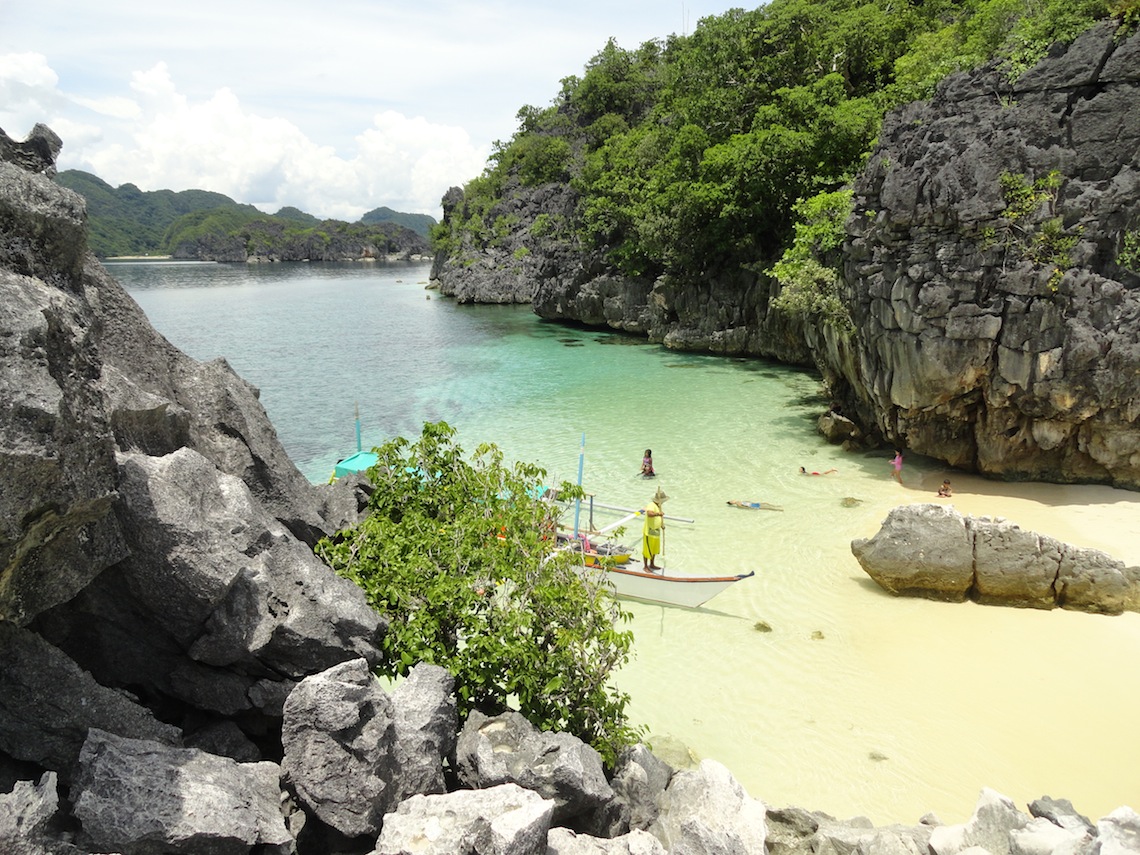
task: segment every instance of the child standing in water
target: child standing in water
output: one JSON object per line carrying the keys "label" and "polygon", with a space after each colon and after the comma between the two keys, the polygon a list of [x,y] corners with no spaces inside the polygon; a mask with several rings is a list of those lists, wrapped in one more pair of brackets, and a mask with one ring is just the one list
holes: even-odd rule
{"label": "child standing in water", "polygon": [[903,464],[903,455],[900,449],[896,449],[895,457],[890,461],[893,468],[893,476],[896,481],[901,484],[901,471]]}
{"label": "child standing in water", "polygon": [[655,473],[653,465],[651,449],[647,449],[646,448],[641,467],[641,475],[644,477],[654,477]]}

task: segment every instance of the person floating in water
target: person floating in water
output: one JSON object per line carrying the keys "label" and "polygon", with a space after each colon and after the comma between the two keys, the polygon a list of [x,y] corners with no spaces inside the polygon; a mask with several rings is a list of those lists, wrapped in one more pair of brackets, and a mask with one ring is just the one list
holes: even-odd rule
{"label": "person floating in water", "polygon": [[937,493],[938,497],[952,497],[952,492],[951,483],[949,479],[943,480],[943,482]]}
{"label": "person floating in water", "polygon": [[902,484],[901,475],[901,471],[903,464],[903,455],[901,450],[896,449],[896,453],[890,462],[893,468],[893,477],[898,483]]}
{"label": "person floating in water", "polygon": [[826,470],[822,472],[816,471],[807,471],[804,466],[799,468],[800,474],[806,475],[825,475],[834,473],[838,471],[836,468],[831,468]]}
{"label": "person floating in water", "polygon": [[645,518],[643,526],[643,571],[650,571],[659,570],[654,560],[662,551],[662,545],[664,525],[664,517],[661,505],[669,498],[659,487],[653,498],[646,506],[643,511]]}
{"label": "person floating in water", "polygon": [[653,464],[651,449],[646,449],[641,466],[641,475],[644,477],[655,477],[655,472]]}

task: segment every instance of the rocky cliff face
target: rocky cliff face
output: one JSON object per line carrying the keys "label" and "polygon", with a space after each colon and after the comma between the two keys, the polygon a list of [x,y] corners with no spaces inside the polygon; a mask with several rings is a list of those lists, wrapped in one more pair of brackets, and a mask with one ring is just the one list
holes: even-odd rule
{"label": "rocky cliff face", "polygon": [[[539,317],[613,329],[640,335],[675,349],[733,355],[764,356],[795,364],[811,365],[811,357],[801,324],[767,309],[775,284],[751,271],[710,269],[699,282],[678,283],[663,276],[657,280],[619,275],[604,262],[604,252],[583,249],[573,233],[574,210],[579,197],[568,185],[553,184],[527,188],[516,183],[505,188],[502,200],[487,216],[513,225],[490,246],[464,247],[463,253],[437,255],[433,273],[442,293],[463,302],[530,303]],[[444,224],[457,214],[466,219],[462,189],[453,187],[444,198]]]}
{"label": "rocky cliff face", "polygon": [[1001,477],[1056,481],[1093,481],[1140,489],[1140,272],[1120,262],[1125,236],[1140,229],[1140,33],[1121,40],[1112,23],[1103,23],[1053,53],[1013,84],[994,69],[948,78],[930,101],[913,104],[890,115],[869,165],[856,183],[856,204],[845,252],[846,297],[857,329],[848,354],[834,348],[822,358],[835,379],[835,392],[891,442],[961,467]]}

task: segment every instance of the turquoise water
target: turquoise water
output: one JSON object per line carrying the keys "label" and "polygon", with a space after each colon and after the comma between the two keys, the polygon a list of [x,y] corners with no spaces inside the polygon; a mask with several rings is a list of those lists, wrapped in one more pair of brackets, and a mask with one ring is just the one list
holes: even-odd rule
{"label": "turquoise water", "polygon": [[[931,461],[908,457],[901,487],[890,478],[889,451],[848,454],[821,441],[813,425],[826,404],[815,376],[763,361],[680,354],[623,335],[548,324],[521,306],[461,306],[426,288],[429,265],[108,264],[163,334],[196,359],[223,357],[256,387],[287,451],[310,480],[325,481],[337,460],[356,450],[354,407],[359,406],[365,449],[397,435],[416,437],[424,420],[444,420],[457,428],[464,449],[494,441],[512,458],[540,463],[557,479],[575,480],[585,436],[584,486],[609,505],[641,507],[659,485],[670,495],[665,512],[694,522],[671,522],[666,530],[665,570],[688,575],[757,572],[696,612],[631,603],[636,656],[618,680],[633,695],[632,716],[648,727],[656,748],[722,761],[752,795],[776,806],[792,804],[840,816],[866,815],[877,823],[914,822],[930,810],[952,823],[966,819],[984,785],[1023,804],[1046,794],[1068,798],[1094,819],[1122,804],[1139,805],[1140,740],[1128,738],[1140,709],[1134,681],[1122,681],[1114,663],[1140,654],[1140,614],[1116,618],[891,599],[870,582],[851,555],[850,540],[874,534],[889,507],[930,499],[946,473]],[[644,449],[651,447],[659,477],[647,483],[637,474]],[[725,504],[732,499],[773,503],[784,511],[746,511]],[[961,500],[988,512],[984,484]],[[1058,736],[1065,722],[1080,722],[1080,739]],[[825,477],[802,477],[798,467],[840,470]],[[1077,690],[1065,680],[1071,673],[1097,692]]]}

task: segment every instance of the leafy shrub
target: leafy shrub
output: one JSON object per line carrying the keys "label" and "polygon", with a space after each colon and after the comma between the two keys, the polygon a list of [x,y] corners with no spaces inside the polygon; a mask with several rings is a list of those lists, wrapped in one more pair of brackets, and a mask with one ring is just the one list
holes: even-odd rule
{"label": "leafy shrub", "polygon": [[769,272],[781,283],[781,292],[772,302],[773,307],[798,316],[823,319],[844,330],[852,330],[853,324],[839,293],[839,274],[835,267],[838,250],[845,236],[845,223],[852,211],[853,193],[849,188],[799,201],[794,207],[796,218],[794,242]]}
{"label": "leafy shrub", "polygon": [[[593,745],[611,764],[622,746],[638,738],[624,717],[628,697],[610,687],[610,677],[628,658],[632,635],[615,627],[628,619],[605,582],[576,570],[570,553],[555,551],[556,506],[533,495],[547,473],[530,464],[507,465],[494,445],[480,445],[470,460],[465,459],[452,428],[443,422],[426,424],[416,444],[399,437],[376,449],[379,463],[367,473],[376,487],[369,501],[368,516],[362,523],[319,542],[317,552],[335,571],[360,585],[372,605],[390,620],[379,672],[390,677],[406,674],[417,662],[440,664],[456,676],[460,714],[477,709],[492,715],[514,706],[537,727],[570,732]],[[563,483],[560,495],[581,496],[581,489]]]}

